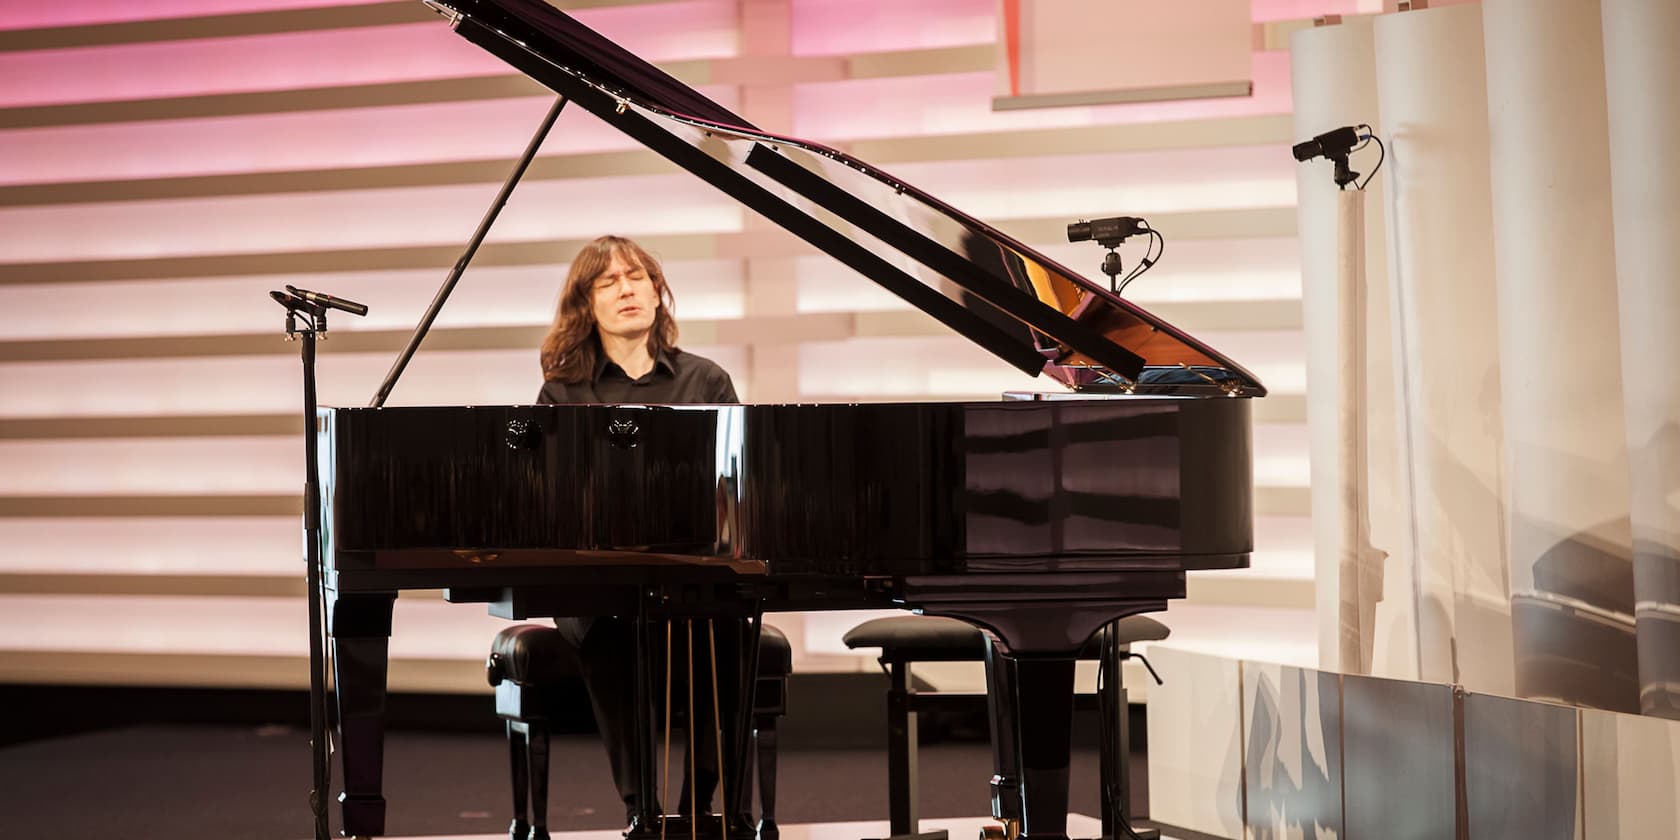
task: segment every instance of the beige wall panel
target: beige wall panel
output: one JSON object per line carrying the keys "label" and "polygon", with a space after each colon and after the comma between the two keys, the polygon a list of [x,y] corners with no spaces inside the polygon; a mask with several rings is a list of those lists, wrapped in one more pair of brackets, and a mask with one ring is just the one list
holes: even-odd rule
{"label": "beige wall panel", "polygon": [[1150,687],[1148,709],[1150,819],[1223,838],[1238,838],[1242,832],[1242,720],[1239,660],[1195,653],[1155,644],[1148,653],[1165,684]]}
{"label": "beige wall panel", "polygon": [[1581,737],[1583,814],[1586,837],[1592,840],[1643,840],[1680,836],[1680,745],[1680,722],[1651,717],[1583,710]]}

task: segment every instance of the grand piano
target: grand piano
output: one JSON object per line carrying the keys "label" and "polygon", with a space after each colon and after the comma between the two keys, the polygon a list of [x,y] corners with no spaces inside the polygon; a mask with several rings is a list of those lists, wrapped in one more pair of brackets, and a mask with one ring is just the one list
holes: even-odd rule
{"label": "grand piano", "polygon": [[507,619],[610,613],[650,621],[681,615],[737,615],[755,623],[764,611],[896,608],[966,620],[987,631],[997,773],[991,780],[995,814],[1013,834],[1037,840],[1065,839],[1070,726],[1075,652],[1104,624],[1184,597],[1186,570],[1245,567],[1252,547],[1250,402],[1266,392],[1254,375],[1182,330],[864,161],[819,144],[765,132],[540,0],[428,0],[456,32],[575,104],[917,307],[1020,371],[1056,380],[1055,393],[1006,395],[997,401],[697,406],[562,405],[324,408],[318,412],[319,552],[338,708],[342,831],[356,837],[383,834],[382,720],[393,598],[404,589],[445,589],[448,600],[483,604]]}

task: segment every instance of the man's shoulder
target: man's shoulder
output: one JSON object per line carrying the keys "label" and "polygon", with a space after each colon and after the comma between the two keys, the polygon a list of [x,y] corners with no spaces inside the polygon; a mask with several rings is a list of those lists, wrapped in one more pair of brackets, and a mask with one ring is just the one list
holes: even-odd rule
{"label": "man's shoulder", "polygon": [[719,365],[710,359],[691,352],[676,349],[669,354],[674,368],[680,373],[686,373],[707,378],[724,377],[728,376],[727,372]]}

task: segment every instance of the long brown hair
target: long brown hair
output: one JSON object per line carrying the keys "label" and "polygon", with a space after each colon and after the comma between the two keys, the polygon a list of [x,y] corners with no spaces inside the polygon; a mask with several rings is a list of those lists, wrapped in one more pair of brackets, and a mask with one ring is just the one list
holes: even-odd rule
{"label": "long brown hair", "polygon": [[540,360],[545,381],[558,381],[573,384],[587,381],[593,374],[601,349],[592,306],[593,282],[609,268],[615,253],[641,267],[653,282],[660,303],[649,336],[649,353],[656,357],[662,352],[679,352],[675,344],[678,332],[674,316],[674,301],[660,265],[649,253],[634,241],[624,237],[609,235],[597,238],[584,246],[572,261],[562,290],[553,322],[541,343]]}

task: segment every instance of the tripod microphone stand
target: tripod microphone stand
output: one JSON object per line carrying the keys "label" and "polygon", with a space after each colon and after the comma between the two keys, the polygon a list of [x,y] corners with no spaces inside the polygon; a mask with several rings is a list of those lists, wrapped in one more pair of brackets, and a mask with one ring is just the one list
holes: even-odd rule
{"label": "tripod microphone stand", "polygon": [[330,781],[330,755],[327,743],[327,731],[325,626],[322,619],[324,600],[321,559],[320,489],[316,424],[317,402],[315,367],[316,339],[326,340],[328,309],[335,309],[365,316],[367,306],[327,295],[287,286],[285,291],[270,291],[271,297],[286,309],[285,340],[300,340],[303,369],[303,408],[306,469],[304,507],[306,582],[309,627],[310,711],[310,739],[312,754],[312,786],[309,798],[316,840],[327,840],[330,836],[326,804]]}

